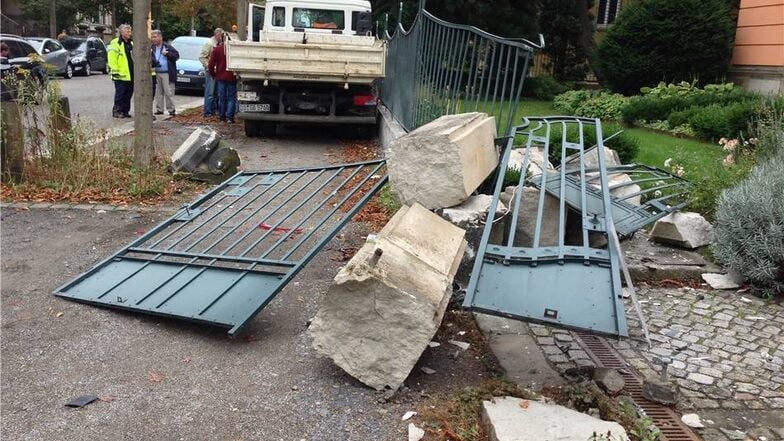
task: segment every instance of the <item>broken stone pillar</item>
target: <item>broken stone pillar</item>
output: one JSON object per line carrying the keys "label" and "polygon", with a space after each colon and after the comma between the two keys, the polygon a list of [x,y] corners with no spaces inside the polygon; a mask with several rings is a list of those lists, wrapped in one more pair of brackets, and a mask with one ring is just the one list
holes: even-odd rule
{"label": "broken stone pillar", "polygon": [[438,209],[457,205],[466,200],[495,169],[498,163],[498,151],[495,145],[496,127],[494,118],[482,113],[473,113],[443,116],[403,136],[392,143],[388,151],[387,164],[391,188],[403,204],[418,203],[429,209]]}
{"label": "broken stone pillar", "polygon": [[[516,226],[512,226],[514,208],[510,208],[510,212],[500,221],[495,224],[491,233],[491,243],[506,245],[512,227],[516,227],[515,235],[513,246],[518,247],[533,247],[540,190],[535,187],[524,186],[520,204],[517,208],[519,214]],[[546,192],[543,210],[539,246],[553,246],[558,244],[558,237],[560,205],[558,199]],[[511,186],[506,188],[500,197],[500,201],[507,207],[513,207],[517,186]]]}
{"label": "broken stone pillar", "polygon": [[[453,207],[445,208],[442,212],[442,217],[454,224],[462,228],[468,228],[476,226],[481,222],[484,222],[487,217],[492,202],[493,196],[480,194],[472,196],[461,204]],[[506,210],[506,206],[500,201],[496,210],[496,217],[502,215]]]}
{"label": "broken stone pillar", "polygon": [[594,434],[606,435],[610,433],[609,439],[616,440],[624,440],[628,439],[624,428],[616,422],[605,421],[577,411],[558,405],[511,397],[495,397],[490,401],[482,401],[482,411],[483,421],[490,441],[546,440],[583,441],[591,439]]}
{"label": "broken stone pillar", "polygon": [[365,384],[379,390],[388,387],[396,390],[405,380],[439,327],[452,292],[452,281],[466,247],[463,230],[442,219],[421,206],[402,207],[372,242],[368,241],[337,275],[309,329],[315,350],[329,357],[346,372]]}
{"label": "broken stone pillar", "polygon": [[172,156],[172,168],[174,172],[195,172],[200,164],[209,156],[211,152],[217,148],[219,142],[218,133],[209,128],[197,128],[181,145]]}
{"label": "broken stone pillar", "polygon": [[714,239],[714,233],[712,225],[699,214],[691,212],[674,212],[659,220],[655,224],[650,236],[655,242],[668,244],[690,249],[695,249],[712,243]]}
{"label": "broken stone pillar", "polygon": [[[584,151],[583,156],[583,160],[586,168],[599,168],[599,162],[598,147],[593,147]],[[617,152],[605,146],[604,151],[605,167],[619,166],[622,165],[620,158]],[[567,170],[580,169],[580,153],[576,153],[566,158],[562,165]]]}
{"label": "broken stone pillar", "polygon": [[[541,175],[543,170],[545,168],[549,171],[555,170],[549,159],[545,161],[543,148],[537,148],[531,147],[529,150],[529,156],[528,160],[529,164],[528,170],[530,173],[530,177]],[[521,170],[525,162],[525,148],[516,148],[511,151],[508,165],[508,169],[514,169]]]}

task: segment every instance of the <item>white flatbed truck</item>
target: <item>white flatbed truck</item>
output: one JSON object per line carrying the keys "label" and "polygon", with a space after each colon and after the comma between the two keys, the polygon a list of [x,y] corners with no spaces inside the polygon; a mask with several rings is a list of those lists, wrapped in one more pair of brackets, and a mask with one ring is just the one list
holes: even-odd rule
{"label": "white flatbed truck", "polygon": [[348,124],[376,126],[378,118],[377,81],[383,78],[385,73],[386,43],[373,35],[370,1],[365,0],[269,0],[262,4],[249,4],[246,38],[242,40],[233,39],[226,42],[227,68],[239,76],[238,92],[239,110],[237,118],[244,121],[246,136],[274,135],[278,124],[285,123]]}

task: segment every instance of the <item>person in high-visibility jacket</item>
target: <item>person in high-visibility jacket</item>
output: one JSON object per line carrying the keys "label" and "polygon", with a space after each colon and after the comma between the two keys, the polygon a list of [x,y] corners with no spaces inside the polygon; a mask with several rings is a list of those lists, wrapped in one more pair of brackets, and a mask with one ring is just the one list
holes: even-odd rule
{"label": "person in high-visibility jacket", "polygon": [[114,105],[112,114],[114,118],[131,118],[130,113],[131,99],[133,95],[133,70],[132,41],[131,37],[132,29],[130,25],[124,24],[119,27],[119,36],[110,42],[107,49],[108,55],[108,65],[115,88]]}

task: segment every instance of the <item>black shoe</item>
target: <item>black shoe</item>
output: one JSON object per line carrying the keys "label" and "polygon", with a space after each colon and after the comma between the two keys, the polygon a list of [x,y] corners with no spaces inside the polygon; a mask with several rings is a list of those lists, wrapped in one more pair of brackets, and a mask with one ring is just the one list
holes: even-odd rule
{"label": "black shoe", "polygon": [[161,111],[156,111],[155,110],[154,115],[162,115],[165,113]]}
{"label": "black shoe", "polygon": [[169,114],[170,116],[174,116],[176,115],[176,111],[170,111]]}
{"label": "black shoe", "polygon": [[112,115],[113,119],[114,118],[120,119],[125,117],[124,116],[122,113],[118,112],[113,112]]}
{"label": "black shoe", "polygon": [[132,118],[132,115],[128,113],[123,113],[122,116],[124,118]]}
{"label": "black shoe", "polygon": [[226,122],[226,118],[220,118],[220,122]]}

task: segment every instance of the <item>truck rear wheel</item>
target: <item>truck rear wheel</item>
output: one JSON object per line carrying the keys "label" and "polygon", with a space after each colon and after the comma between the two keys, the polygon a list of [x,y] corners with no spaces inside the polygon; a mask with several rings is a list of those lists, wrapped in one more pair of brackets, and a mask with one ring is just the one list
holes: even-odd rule
{"label": "truck rear wheel", "polygon": [[277,125],[276,123],[268,122],[262,122],[261,124],[260,122],[260,127],[261,135],[268,137],[272,137],[276,135],[277,129]]}
{"label": "truck rear wheel", "polygon": [[260,123],[257,121],[245,120],[244,125],[245,135],[248,137],[258,137],[260,134]]}

